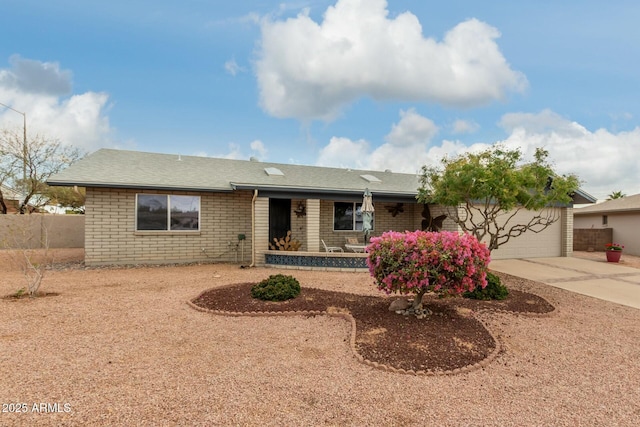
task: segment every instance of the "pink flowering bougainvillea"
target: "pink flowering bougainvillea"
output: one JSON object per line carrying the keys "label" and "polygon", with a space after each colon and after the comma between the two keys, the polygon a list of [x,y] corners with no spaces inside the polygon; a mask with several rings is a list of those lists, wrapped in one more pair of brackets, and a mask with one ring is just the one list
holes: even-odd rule
{"label": "pink flowering bougainvillea", "polygon": [[367,263],[371,274],[374,278],[379,289],[387,293],[416,294],[412,308],[419,308],[424,293],[431,292],[446,295],[455,295],[474,290],[477,285],[486,286],[486,274],[490,258],[490,251],[472,235],[452,232],[431,232],[419,231],[402,233],[390,231],[372,239],[367,249],[368,253]]}

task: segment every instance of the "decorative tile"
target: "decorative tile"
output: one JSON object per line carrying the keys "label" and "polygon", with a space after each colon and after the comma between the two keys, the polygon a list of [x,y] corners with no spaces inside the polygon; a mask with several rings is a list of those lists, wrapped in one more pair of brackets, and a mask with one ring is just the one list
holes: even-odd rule
{"label": "decorative tile", "polygon": [[367,269],[366,258],[362,257],[349,257],[347,256],[335,257],[308,255],[283,255],[272,253],[265,253],[265,263],[269,265],[280,266],[284,266],[307,267],[323,269],[329,268],[344,269]]}

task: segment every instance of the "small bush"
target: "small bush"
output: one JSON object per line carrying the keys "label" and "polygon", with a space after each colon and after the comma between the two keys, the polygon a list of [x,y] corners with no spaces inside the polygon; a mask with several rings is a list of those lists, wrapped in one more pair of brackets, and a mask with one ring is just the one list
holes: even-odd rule
{"label": "small bush", "polygon": [[293,277],[279,274],[277,275],[272,275],[255,285],[251,289],[251,294],[253,298],[269,301],[283,301],[294,298],[299,294],[301,289],[298,281]]}
{"label": "small bush", "polygon": [[487,286],[483,289],[479,284],[474,290],[463,293],[463,297],[471,299],[484,300],[504,300],[508,295],[508,290],[501,282],[499,277],[492,273],[488,272],[486,276],[487,282]]}

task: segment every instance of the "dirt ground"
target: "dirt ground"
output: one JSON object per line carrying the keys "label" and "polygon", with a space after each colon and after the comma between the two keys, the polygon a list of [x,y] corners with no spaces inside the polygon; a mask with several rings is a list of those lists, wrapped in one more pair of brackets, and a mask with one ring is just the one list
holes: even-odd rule
{"label": "dirt ground", "polygon": [[[638,334],[640,311],[533,282],[515,280],[507,285],[548,301],[556,310],[544,316],[491,311],[472,312],[501,348],[490,364],[468,372],[449,375],[420,376],[389,372],[363,363],[356,358],[349,343],[353,325],[343,319],[319,315],[254,317],[220,315],[198,311],[187,304],[204,292],[256,281],[275,273],[293,274],[305,288],[376,298],[382,297],[367,273],[343,273],[264,269],[242,269],[232,265],[205,265],[84,268],[81,250],[52,251],[57,264],[47,272],[41,289],[56,296],[18,300],[0,298],[0,426],[49,425],[280,425],[513,426],[530,425],[635,426],[640,416],[640,341]],[[24,280],[6,252],[0,252],[0,297],[17,292]],[[631,266],[637,259],[623,255],[623,265]],[[469,350],[469,341],[460,339],[457,344]],[[437,329],[437,321],[425,326]],[[458,313],[469,314],[462,306]],[[410,332],[399,338],[410,338]]]}
{"label": "dirt ground", "polygon": [[[266,302],[250,297],[250,289],[256,282],[243,283],[212,289],[193,299],[193,303],[201,308],[224,313],[277,312],[314,312],[341,311],[352,316],[355,326],[354,352],[369,362],[374,362],[386,367],[416,372],[449,372],[456,369],[469,368],[493,356],[498,349],[498,344],[487,329],[472,314],[487,310],[540,314],[552,312],[555,308],[542,298],[517,289],[518,278],[498,273],[510,287],[510,295],[504,301],[477,301],[461,298],[439,298],[431,295],[424,298],[424,306],[433,313],[429,322],[432,328],[424,328],[425,320],[417,319],[413,316],[403,316],[388,310],[389,304],[399,296],[387,296],[381,293],[377,296],[366,296],[319,289],[315,289],[304,286],[299,297],[283,302]],[[82,266],[81,250],[50,250],[45,253],[33,250],[28,254],[41,262],[48,262],[54,271],[77,270],[108,270],[115,273],[120,267],[91,268]],[[129,267],[129,274],[133,276],[142,272],[147,280],[161,280],[165,270],[161,267]],[[3,258],[7,267],[16,267],[24,256],[20,251],[7,252]],[[58,294],[43,287],[39,296],[53,296]]]}

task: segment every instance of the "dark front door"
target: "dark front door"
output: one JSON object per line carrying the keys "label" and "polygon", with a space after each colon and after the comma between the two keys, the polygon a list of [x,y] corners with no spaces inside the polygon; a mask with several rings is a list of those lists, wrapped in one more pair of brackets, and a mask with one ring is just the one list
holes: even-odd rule
{"label": "dark front door", "polygon": [[273,244],[273,238],[280,238],[286,236],[287,231],[291,230],[291,199],[275,199],[271,198],[269,201],[269,243]]}

